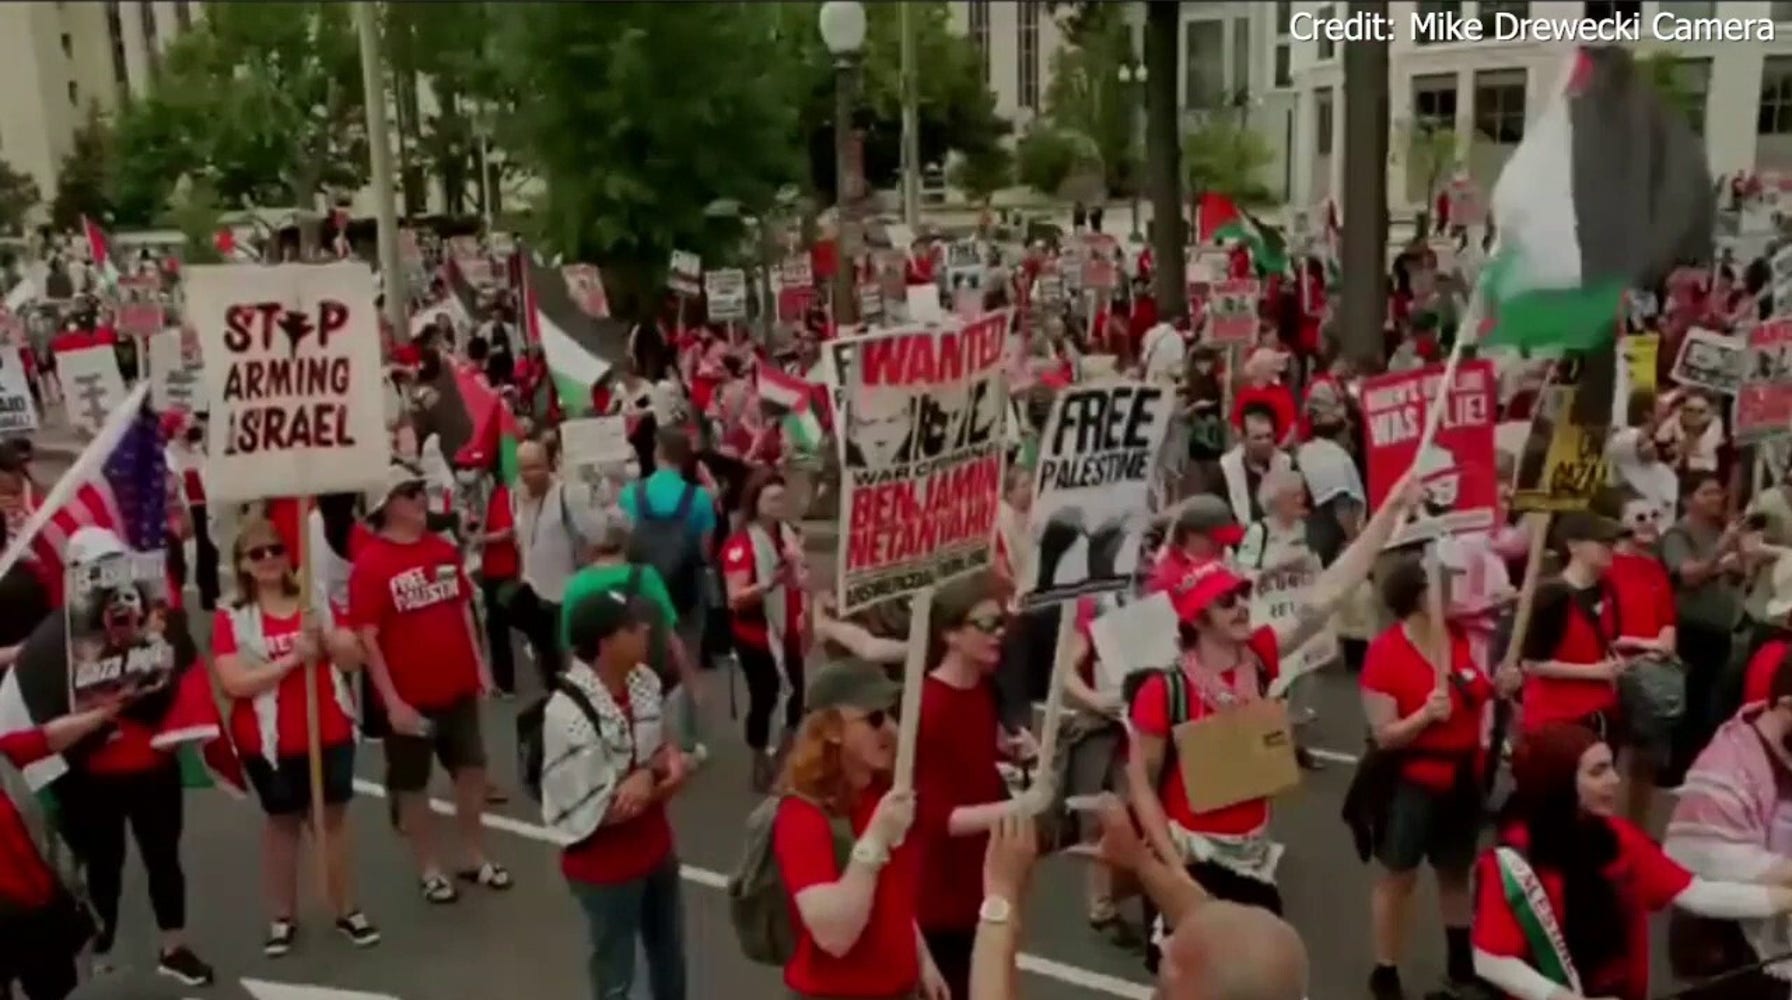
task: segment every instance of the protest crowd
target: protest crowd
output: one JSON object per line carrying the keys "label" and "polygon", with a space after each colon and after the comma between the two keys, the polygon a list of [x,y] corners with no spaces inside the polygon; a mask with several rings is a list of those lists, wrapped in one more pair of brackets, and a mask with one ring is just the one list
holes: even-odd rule
{"label": "protest crowd", "polygon": [[[0,991],[57,1000],[112,958],[129,827],[160,933],[159,971],[195,987],[214,977],[186,929],[182,799],[197,785],[242,789],[261,807],[267,957],[302,949],[299,869],[317,845],[334,929],[360,948],[382,939],[356,885],[411,876],[432,905],[515,885],[484,845],[486,808],[527,795],[561,845],[560,871],[587,924],[592,997],[690,995],[674,800],[714,757],[746,754],[754,792],[727,898],[738,946],[800,998],[1014,1000],[1033,867],[1056,852],[1084,867],[1088,924],[1145,966],[1165,1000],[1327,1000],[1344,997],[1650,998],[1651,913],[1672,909],[1665,939],[1682,998],[1792,997],[1792,461],[1792,298],[1774,287],[1784,251],[1770,189],[1685,166],[1686,129],[1662,127],[1606,148],[1669,164],[1669,179],[1632,198],[1646,224],[1581,217],[1579,241],[1638,246],[1592,273],[1532,232],[1535,169],[1566,169],[1561,135],[1535,126],[1489,199],[1455,184],[1390,262],[1383,348],[1373,365],[1343,350],[1337,305],[1339,260],[1339,205],[1281,231],[1211,193],[1189,205],[1188,316],[1158,314],[1151,253],[1085,225],[1038,240],[914,233],[894,224],[863,262],[841,262],[832,247],[793,247],[764,302],[738,272],[675,253],[660,317],[613,325],[597,268],[553,263],[506,233],[407,233],[411,329],[383,323],[376,275],[353,254],[275,264],[276,249],[231,248],[232,264],[185,267],[170,255],[118,253],[98,226],[44,240],[42,269],[12,286],[0,359],[0,502],[7,545],[0,563]],[[1324,762],[1304,744],[1313,672],[1350,671],[1360,684],[1365,743],[1337,829],[1377,873],[1366,901],[1374,952],[1368,984],[1317,981],[1299,928],[1284,920],[1271,811]],[[414,872],[357,870],[343,826],[369,740]],[[34,475],[38,417],[61,409],[86,449],[58,482]],[[1402,983],[1406,941],[1442,929],[1446,982]],[[738,738],[701,709],[738,672],[745,695]],[[838,267],[858,267],[857,324],[837,324],[828,289]],[[437,816],[425,798],[435,762],[452,780],[454,815]],[[806,534],[837,526],[837,573],[819,568]],[[515,720],[516,760],[487,754],[492,718]],[[1642,100],[1616,85],[1563,95],[1555,115],[1577,100]],[[1435,912],[1415,908],[1422,868],[1435,879]]]}

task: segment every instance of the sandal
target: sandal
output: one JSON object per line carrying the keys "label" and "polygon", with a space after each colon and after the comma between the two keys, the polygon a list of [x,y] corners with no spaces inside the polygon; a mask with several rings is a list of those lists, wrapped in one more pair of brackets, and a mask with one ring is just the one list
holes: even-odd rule
{"label": "sandal", "polygon": [[463,881],[497,891],[509,890],[513,884],[510,873],[503,866],[487,860],[476,869],[467,869],[456,874]]}
{"label": "sandal", "polygon": [[424,877],[421,881],[422,892],[425,900],[433,904],[442,905],[454,903],[458,898],[458,894],[452,883],[445,877],[439,874],[433,874]]}

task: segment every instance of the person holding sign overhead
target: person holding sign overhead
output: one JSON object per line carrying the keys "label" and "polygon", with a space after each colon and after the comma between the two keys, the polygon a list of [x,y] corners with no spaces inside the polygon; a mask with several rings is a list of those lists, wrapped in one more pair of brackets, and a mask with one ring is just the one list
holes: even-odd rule
{"label": "person holding sign overhead", "polygon": [[314,682],[318,690],[318,728],[322,759],[326,879],[338,930],[358,948],[378,944],[381,934],[354,903],[345,820],[347,804],[353,796],[354,704],[342,671],[359,668],[362,653],[353,633],[334,624],[341,609],[325,606],[327,629],[307,621],[290,555],[272,523],[255,519],[240,527],[230,553],[236,598],[230,607],[218,609],[213,620],[213,650],[220,686],[231,699],[230,733],[267,817],[263,864],[272,916],[262,951],[270,958],[287,954],[295,944],[299,845],[311,800],[306,685]]}

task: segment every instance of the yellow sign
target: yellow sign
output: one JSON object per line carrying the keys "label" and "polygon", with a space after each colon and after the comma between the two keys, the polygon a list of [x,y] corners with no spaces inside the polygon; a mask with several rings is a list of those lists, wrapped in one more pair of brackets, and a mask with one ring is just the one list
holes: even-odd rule
{"label": "yellow sign", "polygon": [[[1534,417],[1520,457],[1512,506],[1519,511],[1583,511],[1608,479],[1604,450],[1607,427],[1583,427],[1572,422],[1571,414],[1578,389],[1578,363],[1571,360],[1558,363],[1538,398]],[[1632,371],[1628,354],[1626,371]]]}

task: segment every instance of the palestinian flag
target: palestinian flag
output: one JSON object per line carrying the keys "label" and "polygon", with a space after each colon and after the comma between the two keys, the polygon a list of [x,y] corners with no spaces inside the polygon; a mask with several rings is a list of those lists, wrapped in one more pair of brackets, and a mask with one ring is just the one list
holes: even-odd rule
{"label": "palestinian flag", "polygon": [[517,449],[521,434],[515,416],[499,395],[490,388],[483,376],[469,366],[456,366],[455,377],[461,399],[466,408],[473,431],[468,443],[455,453],[455,463],[458,467],[488,469],[499,484],[508,486],[515,482],[517,471]]}
{"label": "palestinian flag", "polygon": [[1614,352],[1598,349],[1615,339],[1626,289],[1653,286],[1679,262],[1711,260],[1714,209],[1704,144],[1678,112],[1668,107],[1625,49],[1584,46],[1571,55],[1563,81],[1546,111],[1531,126],[1504,168],[1492,195],[1492,212],[1500,242],[1477,287],[1478,324],[1486,342],[1528,349],[1585,350],[1589,362],[1576,403],[1575,421],[1594,427],[1609,422],[1615,378]]}
{"label": "palestinian flag", "polygon": [[1284,238],[1276,228],[1263,223],[1225,195],[1206,192],[1197,199],[1194,207],[1196,244],[1221,246],[1233,242],[1243,242],[1248,248],[1258,273],[1281,273],[1288,267],[1288,255]]}
{"label": "palestinian flag", "polygon": [[566,418],[580,417],[590,411],[592,388],[610,372],[611,364],[592,353],[574,335],[572,331],[591,322],[574,302],[559,270],[540,261],[531,254],[521,272],[523,314],[529,343],[540,347],[562,412]]}
{"label": "palestinian flag", "polygon": [[105,231],[85,216],[81,216],[81,221],[88,246],[91,263],[104,290],[110,292],[115,291],[120,274],[110,248],[110,241]]}

